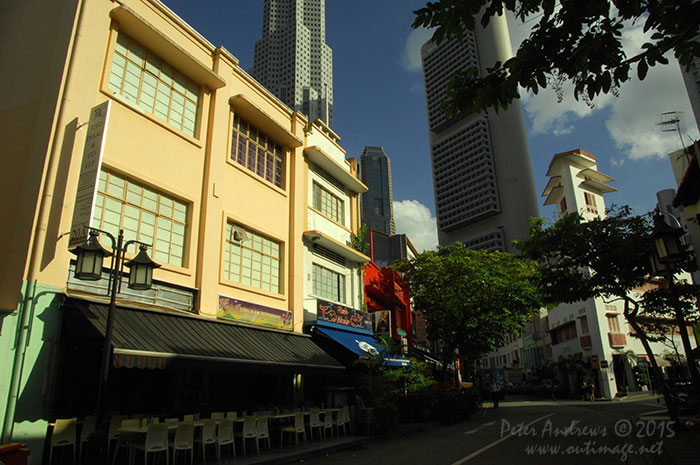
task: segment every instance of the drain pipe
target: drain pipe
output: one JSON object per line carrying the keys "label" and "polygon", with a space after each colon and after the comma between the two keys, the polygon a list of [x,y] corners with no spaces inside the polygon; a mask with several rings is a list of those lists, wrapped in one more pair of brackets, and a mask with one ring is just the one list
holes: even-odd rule
{"label": "drain pipe", "polygon": [[[71,31],[71,42],[66,56],[67,66],[65,73],[64,83],[58,99],[59,104],[48,146],[50,151],[42,182],[41,193],[36,220],[33,240],[28,252],[28,262],[24,300],[21,306],[21,313],[18,318],[16,345],[7,403],[3,422],[1,439],[3,443],[11,442],[14,428],[16,407],[21,385],[21,379],[31,327],[31,317],[34,312],[37,279],[40,267],[40,261],[45,241],[58,168],[60,155],[60,150],[56,145],[56,133],[62,121],[66,90],[69,86],[73,72],[73,63],[74,53],[77,47],[84,6],[84,0],[76,0],[75,14]],[[30,296],[29,288],[32,281],[33,289]]]}

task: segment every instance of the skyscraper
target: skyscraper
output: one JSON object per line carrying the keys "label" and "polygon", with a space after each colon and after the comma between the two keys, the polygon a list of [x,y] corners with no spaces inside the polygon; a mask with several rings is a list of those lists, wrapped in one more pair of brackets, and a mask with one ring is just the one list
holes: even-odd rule
{"label": "skyscraper", "polygon": [[325,0],[265,0],[264,4],[262,37],[255,45],[253,67],[249,71],[258,81],[290,107],[309,116],[309,121],[319,118],[331,128],[333,123],[333,99],[332,50],[325,42]]}
{"label": "skyscraper", "polygon": [[518,100],[514,101],[507,111],[496,112],[462,114],[447,121],[441,106],[446,97],[446,87],[455,71],[475,66],[483,73],[497,61],[505,62],[512,54],[505,17],[493,17],[486,29],[478,27],[475,33],[466,32],[463,42],[448,41],[438,45],[430,41],[423,45],[421,52],[424,78],[439,241],[440,245],[448,245],[459,241],[471,248],[514,252],[513,239],[526,237],[530,217],[539,216],[533,173],[526,136],[523,112]]}
{"label": "skyscraper", "polygon": [[393,196],[391,170],[391,162],[382,147],[366,146],[360,157],[360,180],[368,187],[369,191],[361,195],[361,221],[371,228],[391,235],[395,235],[395,225],[393,211]]}

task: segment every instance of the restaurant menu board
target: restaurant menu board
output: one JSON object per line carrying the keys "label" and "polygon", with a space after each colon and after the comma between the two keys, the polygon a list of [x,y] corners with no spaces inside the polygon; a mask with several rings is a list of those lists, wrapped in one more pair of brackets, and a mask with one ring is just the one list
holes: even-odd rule
{"label": "restaurant menu board", "polygon": [[342,305],[322,300],[317,300],[317,319],[364,330],[373,331],[372,319],[369,313],[346,307]]}
{"label": "restaurant menu board", "polygon": [[217,315],[219,318],[230,319],[241,322],[249,323],[289,330],[293,329],[293,315],[290,311],[272,308],[223,296],[219,296],[219,302]]}

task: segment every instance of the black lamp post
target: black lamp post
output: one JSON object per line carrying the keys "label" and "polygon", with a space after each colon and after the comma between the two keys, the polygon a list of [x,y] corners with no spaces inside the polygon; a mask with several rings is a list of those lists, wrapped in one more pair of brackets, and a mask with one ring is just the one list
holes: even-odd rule
{"label": "black lamp post", "polygon": [[[116,305],[116,296],[120,289],[124,264],[130,271],[128,288],[139,290],[146,290],[152,287],[152,270],[161,266],[152,261],[145,250],[151,246],[133,239],[124,243],[124,233],[121,229],[116,240],[110,233],[94,228],[89,228],[89,237],[86,243],[82,244],[71,250],[77,257],[75,275],[76,279],[97,281],[102,278],[102,263],[105,256],[112,256],[108,290],[110,301],[107,318],[100,376],[97,395],[96,420],[97,427],[94,433],[88,438],[88,456],[103,463],[107,463],[106,450],[108,435],[103,423],[104,409],[104,391],[107,384],[112,352],[112,338]],[[131,244],[140,244],[140,252],[127,264],[123,263],[125,253]],[[105,235],[111,240],[113,249],[111,253],[101,246],[98,239],[100,233]],[[89,463],[98,463],[96,460]]]}
{"label": "black lamp post", "polygon": [[[675,293],[675,287],[674,274],[683,269],[683,264],[691,258],[686,246],[682,240],[684,232],[680,225],[676,227],[668,224],[661,213],[654,216],[654,229],[648,240],[654,244],[654,249],[650,252],[650,259],[652,274],[665,276],[668,283],[669,289],[674,297],[674,302],[678,303],[678,297]],[[699,375],[687,330],[687,325],[679,304],[674,307],[676,324],[678,326],[686,357],[687,363],[694,389],[696,400],[700,400],[700,375]],[[677,219],[668,213],[665,213],[677,221]]]}

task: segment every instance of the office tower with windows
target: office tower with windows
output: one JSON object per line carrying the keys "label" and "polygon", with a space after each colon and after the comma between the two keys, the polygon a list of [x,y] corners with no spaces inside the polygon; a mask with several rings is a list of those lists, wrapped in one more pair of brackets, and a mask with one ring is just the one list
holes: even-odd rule
{"label": "office tower with windows", "polygon": [[474,33],[466,32],[462,42],[446,41],[438,45],[430,41],[423,45],[421,52],[424,79],[439,240],[440,245],[448,245],[459,241],[471,248],[515,252],[512,241],[527,236],[529,218],[539,216],[534,180],[526,136],[523,112],[519,101],[515,100],[507,111],[463,114],[447,120],[441,106],[446,98],[447,85],[455,71],[475,66],[483,73],[497,61],[503,62],[512,55],[507,24],[504,17],[493,17],[487,28],[478,27]]}
{"label": "office tower with windows", "polygon": [[255,45],[253,67],[249,70],[250,74],[287,105],[291,108],[308,115],[310,122],[320,118],[330,128],[333,123],[333,98],[332,51],[325,41],[325,0],[265,0],[264,4],[262,37]]}
{"label": "office tower with windows", "polygon": [[382,147],[366,146],[360,157],[360,180],[369,188],[368,192],[362,194],[360,199],[361,207],[361,221],[370,228],[391,235],[395,235],[395,225],[393,213],[393,198],[391,168],[391,162]]}

